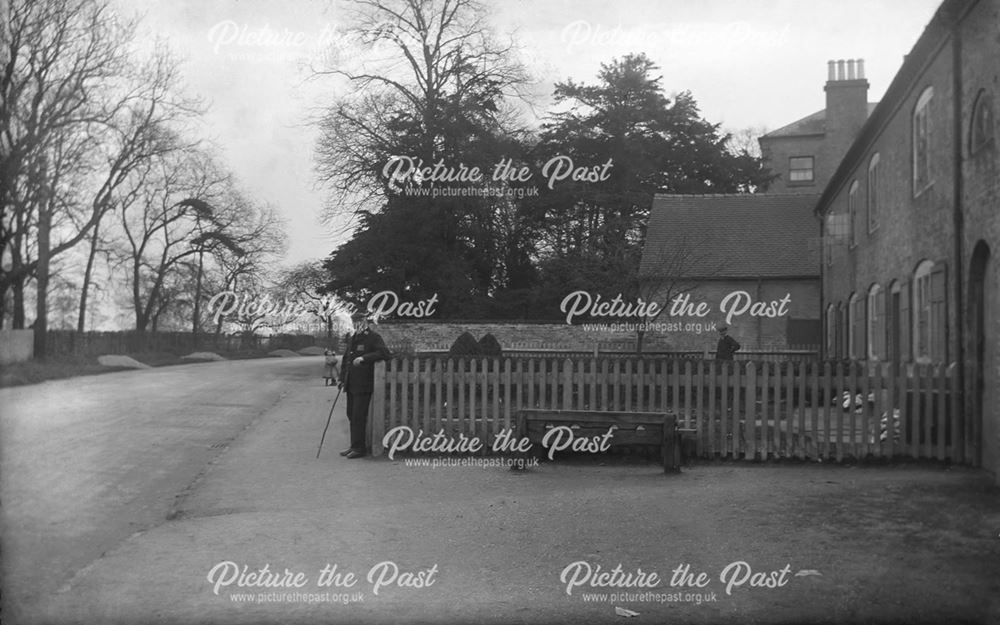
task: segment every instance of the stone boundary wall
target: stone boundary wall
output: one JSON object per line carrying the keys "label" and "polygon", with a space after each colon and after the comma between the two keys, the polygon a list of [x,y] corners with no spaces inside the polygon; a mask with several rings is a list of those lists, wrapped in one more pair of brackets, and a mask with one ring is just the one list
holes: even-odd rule
{"label": "stone boundary wall", "polygon": [[24,329],[16,330],[4,329],[0,331],[0,365],[4,366],[27,361],[33,357],[34,337],[34,331],[30,329]]}

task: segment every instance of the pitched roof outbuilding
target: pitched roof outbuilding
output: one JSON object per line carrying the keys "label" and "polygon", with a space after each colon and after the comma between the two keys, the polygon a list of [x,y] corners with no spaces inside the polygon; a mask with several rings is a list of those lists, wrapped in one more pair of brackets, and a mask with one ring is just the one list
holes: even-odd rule
{"label": "pitched roof outbuilding", "polygon": [[653,199],[640,268],[640,276],[663,275],[662,259],[671,258],[671,250],[679,246],[698,247],[694,254],[700,267],[705,267],[708,275],[699,275],[699,267],[691,267],[687,277],[698,278],[763,278],[820,277],[820,224],[813,211],[819,196],[815,194],[754,194],[676,195],[658,194]]}

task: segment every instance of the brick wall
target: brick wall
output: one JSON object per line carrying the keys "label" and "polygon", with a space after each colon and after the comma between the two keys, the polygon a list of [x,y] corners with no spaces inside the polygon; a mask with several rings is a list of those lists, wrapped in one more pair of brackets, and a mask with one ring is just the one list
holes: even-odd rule
{"label": "brick wall", "polygon": [[[971,279],[969,268],[976,245],[984,241],[990,252],[984,284],[985,288],[984,393],[982,400],[983,466],[991,470],[1000,482],[1000,365],[1000,144],[1000,120],[998,108],[1000,104],[1000,31],[1000,0],[984,0],[977,4],[963,22],[961,33],[962,41],[963,91],[962,95],[963,161],[963,187],[965,280]],[[982,94],[992,99],[994,128],[992,144],[972,152],[970,138],[973,108]],[[968,358],[975,358],[974,336],[967,336]],[[966,282],[965,294],[968,298],[970,291]]]}
{"label": "brick wall", "polygon": [[706,282],[689,293],[689,301],[693,303],[706,302],[710,311],[705,317],[670,317],[669,309],[656,321],[673,324],[673,329],[661,334],[680,349],[700,350],[708,347],[713,353],[718,337],[714,330],[705,331],[705,327],[713,323],[717,325],[726,323],[726,315],[720,309],[724,299],[735,291],[743,291],[749,294],[753,302],[775,303],[788,296],[787,314],[781,317],[769,317],[753,316],[748,312],[733,317],[728,324],[730,335],[740,342],[744,350],[777,350],[800,347],[787,342],[788,319],[820,319],[820,280],[814,279],[723,280]]}
{"label": "brick wall", "polygon": [[[620,331],[598,331],[588,330],[582,325],[571,325],[555,323],[453,322],[387,322],[379,325],[377,330],[389,345],[409,344],[419,348],[449,347],[463,332],[469,331],[477,340],[488,334],[493,334],[505,349],[520,344],[548,344],[564,349],[592,350],[595,343],[632,343],[636,336],[634,332]],[[613,320],[594,320],[599,323]],[[669,348],[667,344],[659,344],[664,348]]]}
{"label": "brick wall", "polygon": [[[965,10],[959,30],[962,56],[959,60],[962,110],[954,111],[954,40],[938,25],[921,39],[921,57],[910,57],[925,62],[903,97],[882,104],[892,107],[885,123],[865,138],[866,152],[854,162],[854,172],[839,183],[829,209],[834,213],[845,214],[851,181],[859,180],[858,206],[867,206],[867,174],[871,155],[879,153],[882,198],[878,229],[868,232],[866,212],[860,211],[857,247],[832,246],[834,263],[825,267],[823,290],[825,302],[845,303],[853,292],[865,293],[873,282],[887,289],[894,283],[912,283],[913,273],[920,261],[930,260],[947,266],[943,333],[949,361],[958,355],[959,322],[965,337],[966,362],[976,357],[970,301],[970,268],[975,250],[988,251],[982,282],[984,288],[983,365],[982,465],[1000,478],[1000,241],[1000,131],[996,109],[1000,91],[1000,0],[974,0],[954,5],[959,15]],[[918,99],[928,85],[935,91],[930,105],[930,185],[922,189],[913,189],[913,111]],[[973,108],[982,92],[993,100],[993,140],[986,148],[972,152],[970,142]],[[962,154],[962,199],[963,232],[961,268],[956,267],[954,214],[956,173],[954,160],[956,146]],[[967,389],[974,388],[974,367],[968,367]],[[960,301],[955,286],[960,273],[963,281]],[[955,115],[961,115],[961,129],[956,135]],[[912,354],[903,353],[903,361],[912,361]]]}
{"label": "brick wall", "polygon": [[[894,283],[911,283],[916,267],[924,260],[947,264],[947,290],[953,289],[953,175],[951,118],[952,88],[950,48],[944,47],[932,60],[861,158],[856,161],[854,170],[839,186],[827,213],[848,216],[848,199],[852,183],[857,181],[856,202],[855,245],[852,249],[844,239],[833,245],[827,240],[823,244],[831,247],[833,264],[824,267],[824,303],[847,304],[854,292],[866,297],[871,285],[878,284],[888,292]],[[930,102],[930,123],[931,185],[914,194],[912,156],[912,112],[923,90],[929,86],[933,88],[933,97]],[[880,196],[877,227],[870,232],[868,226],[868,173],[872,155],[879,155]],[[949,358],[954,358],[955,305],[949,305],[945,314]]]}
{"label": "brick wall", "polygon": [[[820,158],[820,151],[824,138],[822,134],[814,135],[762,138],[760,142],[763,156],[767,161],[767,166],[775,173],[780,175],[776,178],[766,192],[770,193],[796,193],[821,192],[824,184],[832,173],[834,166]],[[814,156],[814,179],[812,183],[796,182],[789,182],[789,158],[795,156]]]}

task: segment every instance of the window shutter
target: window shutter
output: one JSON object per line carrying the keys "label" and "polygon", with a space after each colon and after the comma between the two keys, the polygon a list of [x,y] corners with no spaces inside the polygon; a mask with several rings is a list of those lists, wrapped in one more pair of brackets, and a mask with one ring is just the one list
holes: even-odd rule
{"label": "window shutter", "polygon": [[908,362],[912,359],[911,338],[911,318],[910,314],[911,306],[910,287],[908,282],[903,282],[900,287],[900,299],[899,340],[899,349],[901,362]]}
{"label": "window shutter", "polygon": [[875,329],[877,340],[875,352],[876,356],[880,359],[886,359],[888,356],[886,349],[887,342],[886,337],[886,329],[888,325],[886,321],[886,314],[885,310],[886,294],[886,290],[880,290],[876,296],[876,316],[878,323]]}
{"label": "window shutter", "polygon": [[930,327],[931,339],[931,358],[940,362],[947,362],[947,283],[946,279],[947,271],[946,263],[940,262],[935,264],[932,270],[930,283],[931,291],[931,323]]}
{"label": "window shutter", "polygon": [[860,344],[864,341],[860,338],[864,331],[861,318],[860,297],[851,301],[851,321],[852,327],[851,338],[852,342],[851,347],[851,359],[862,359],[863,355],[860,349]]}
{"label": "window shutter", "polygon": [[868,336],[869,320],[869,316],[871,312],[868,308],[868,298],[866,293],[864,297],[859,298],[860,319],[859,320],[860,325],[859,346],[859,358],[863,360],[868,360],[868,342],[872,339]]}
{"label": "window shutter", "polygon": [[839,304],[837,311],[837,359],[845,358],[847,353],[846,347],[848,334],[847,329],[847,309],[843,304]]}

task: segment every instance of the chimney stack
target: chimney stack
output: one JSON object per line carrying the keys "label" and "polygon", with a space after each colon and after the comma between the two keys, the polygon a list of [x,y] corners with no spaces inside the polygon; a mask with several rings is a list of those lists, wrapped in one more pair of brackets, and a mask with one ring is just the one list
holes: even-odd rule
{"label": "chimney stack", "polygon": [[828,80],[826,84],[825,134],[822,152],[824,161],[831,164],[837,163],[841,160],[868,117],[867,95],[869,84],[865,77],[864,59],[828,60]]}
{"label": "chimney stack", "polygon": [[854,59],[844,60],[828,60],[828,83],[859,80],[865,80],[864,63],[864,59]]}

